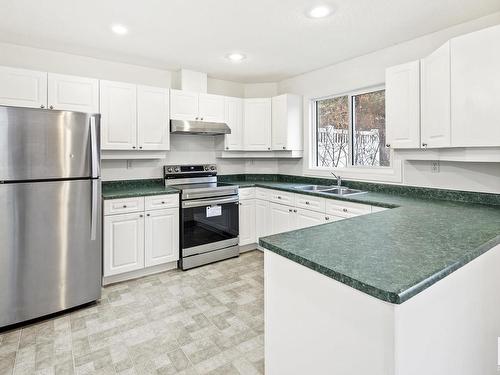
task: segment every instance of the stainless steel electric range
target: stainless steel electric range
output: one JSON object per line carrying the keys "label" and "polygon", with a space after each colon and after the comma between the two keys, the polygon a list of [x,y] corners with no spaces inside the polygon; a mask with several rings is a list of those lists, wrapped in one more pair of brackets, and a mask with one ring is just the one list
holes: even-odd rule
{"label": "stainless steel electric range", "polygon": [[238,186],[221,183],[217,183],[217,167],[213,165],[165,165],[164,170],[165,185],[179,190],[181,199],[180,212],[180,254],[179,267],[184,270],[229,258],[239,256],[239,205]]}

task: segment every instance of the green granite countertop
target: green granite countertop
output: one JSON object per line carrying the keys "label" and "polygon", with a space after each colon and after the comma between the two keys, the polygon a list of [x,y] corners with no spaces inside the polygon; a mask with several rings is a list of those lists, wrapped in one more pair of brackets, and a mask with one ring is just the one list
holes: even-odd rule
{"label": "green granite countertop", "polygon": [[103,199],[110,199],[127,198],[141,196],[145,196],[169,194],[179,194],[178,190],[169,187],[165,187],[162,179],[150,179],[148,180],[135,180],[113,181],[106,181],[102,183],[102,195]]}
{"label": "green granite countertop", "polygon": [[[386,207],[391,209],[367,215],[261,238],[259,242],[262,247],[379,299],[392,303],[399,304],[407,300],[500,243],[500,194],[476,193],[388,185],[355,183],[347,181],[346,186],[375,191],[340,199],[361,203]],[[256,186],[332,198],[322,193],[306,193],[296,188],[305,184],[333,184],[336,180],[307,180],[290,176],[278,176],[267,182],[263,176],[238,176],[222,176],[221,181],[233,183],[243,187]]]}

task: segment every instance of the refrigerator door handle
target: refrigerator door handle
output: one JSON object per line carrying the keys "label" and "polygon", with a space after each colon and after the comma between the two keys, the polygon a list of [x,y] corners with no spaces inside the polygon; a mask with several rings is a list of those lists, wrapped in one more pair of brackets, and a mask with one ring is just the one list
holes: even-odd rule
{"label": "refrigerator door handle", "polygon": [[91,192],[91,234],[90,236],[92,241],[96,240],[97,226],[98,216],[97,218],[98,213],[99,195],[98,188],[100,181],[96,179],[94,179],[90,181],[92,185]]}
{"label": "refrigerator door handle", "polygon": [[92,115],[90,118],[90,128],[91,150],[91,160],[92,178],[96,178],[100,177],[100,167],[99,152],[97,139],[96,126],[96,117]]}

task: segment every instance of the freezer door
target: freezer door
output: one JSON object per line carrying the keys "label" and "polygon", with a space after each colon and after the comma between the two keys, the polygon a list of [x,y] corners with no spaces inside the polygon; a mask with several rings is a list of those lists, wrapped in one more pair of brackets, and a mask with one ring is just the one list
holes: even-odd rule
{"label": "freezer door", "polygon": [[99,177],[100,146],[99,137],[99,125],[100,115],[93,115],[84,113],[0,106],[0,181],[46,180],[55,179]]}
{"label": "freezer door", "polygon": [[99,179],[56,182],[47,182],[0,184],[0,327],[52,313],[99,299],[101,294],[101,184]]}

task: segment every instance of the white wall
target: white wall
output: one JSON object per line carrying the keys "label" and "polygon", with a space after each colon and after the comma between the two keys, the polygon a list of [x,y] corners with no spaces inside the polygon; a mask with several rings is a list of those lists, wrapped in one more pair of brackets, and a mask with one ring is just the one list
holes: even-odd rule
{"label": "white wall", "polygon": [[[381,50],[317,70],[278,82],[278,93],[293,93],[303,95],[305,103],[304,108],[304,116],[305,140],[309,127],[309,99],[316,98],[382,85],[385,79],[385,69],[390,66],[422,58],[437,48],[450,38],[500,23],[500,12],[462,24]],[[464,190],[476,190],[490,192],[500,192],[500,163],[442,163],[441,172],[430,174],[430,162],[405,162],[403,166],[402,176],[404,184],[446,188]],[[279,172],[289,174],[303,174],[309,165],[308,158],[298,161],[279,161]],[[305,141],[305,155],[308,155],[308,145]],[[396,150],[394,159],[400,159]]]}

